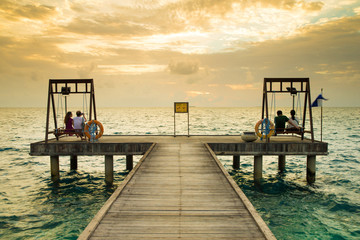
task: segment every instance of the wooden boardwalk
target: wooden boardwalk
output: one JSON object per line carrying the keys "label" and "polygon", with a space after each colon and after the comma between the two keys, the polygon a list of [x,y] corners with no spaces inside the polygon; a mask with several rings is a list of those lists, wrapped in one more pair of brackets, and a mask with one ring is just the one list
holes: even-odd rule
{"label": "wooden boardwalk", "polygon": [[109,199],[80,236],[79,239],[201,239],[276,239],[246,197],[226,171],[209,147],[199,141],[176,141],[156,143],[144,156],[120,186]]}

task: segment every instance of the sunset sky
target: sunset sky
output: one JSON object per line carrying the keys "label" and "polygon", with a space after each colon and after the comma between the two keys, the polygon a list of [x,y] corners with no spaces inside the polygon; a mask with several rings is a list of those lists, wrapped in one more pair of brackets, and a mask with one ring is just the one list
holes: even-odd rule
{"label": "sunset sky", "polygon": [[[97,107],[172,106],[174,101],[189,101],[191,105],[222,107],[261,106],[262,86],[264,77],[310,77],[313,100],[324,87],[324,96],[330,99],[325,106],[360,106],[360,0],[324,0],[320,1],[302,0],[103,0],[0,0],[0,107],[46,107],[48,79],[65,78],[94,78]],[[291,102],[291,97],[286,95],[286,101]]]}

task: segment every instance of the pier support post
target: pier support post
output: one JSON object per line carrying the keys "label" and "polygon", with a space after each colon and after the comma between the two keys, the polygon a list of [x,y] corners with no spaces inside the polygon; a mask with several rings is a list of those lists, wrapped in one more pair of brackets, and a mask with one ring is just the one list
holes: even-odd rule
{"label": "pier support post", "polygon": [[53,156],[50,156],[50,166],[51,174],[51,178],[53,182],[59,182],[60,178],[59,169],[59,156],[57,155]]}
{"label": "pier support post", "polygon": [[78,160],[76,155],[71,155],[70,158],[70,169],[73,170],[77,170],[78,168],[78,163],[77,159]]}
{"label": "pier support post", "polygon": [[240,167],[240,155],[234,155],[233,158],[233,169],[239,169]]}
{"label": "pier support post", "polygon": [[316,155],[308,155],[307,158],[307,181],[310,185],[311,184],[315,182],[316,168]]}
{"label": "pier support post", "polygon": [[113,155],[105,155],[105,181],[107,185],[112,185],[113,183]]}
{"label": "pier support post", "polygon": [[261,155],[255,155],[254,158],[254,180],[255,182],[259,182],[261,180],[262,176],[262,170],[263,160],[263,156]]}
{"label": "pier support post", "polygon": [[126,170],[127,170],[131,171],[133,168],[133,155],[126,155]]}
{"label": "pier support post", "polygon": [[279,155],[278,158],[278,168],[280,172],[284,172],[285,170],[286,156],[284,155]]}

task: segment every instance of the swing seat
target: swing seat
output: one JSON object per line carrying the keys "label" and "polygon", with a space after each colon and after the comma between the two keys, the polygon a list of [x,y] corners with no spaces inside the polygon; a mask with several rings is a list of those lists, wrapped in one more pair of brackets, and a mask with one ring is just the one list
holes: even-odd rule
{"label": "swing seat", "polygon": [[62,128],[58,128],[54,130],[53,133],[56,137],[58,140],[58,137],[64,135],[75,134],[75,129],[69,129],[71,130]]}
{"label": "swing seat", "polygon": [[303,128],[299,129],[293,128],[278,128],[274,131],[276,132],[275,135],[282,134],[296,134],[301,136],[301,139],[304,139],[304,133],[311,133],[311,131],[308,131]]}
{"label": "swing seat", "polygon": [[311,133],[311,131],[306,130],[302,128],[301,129],[291,128],[286,128],[284,132],[286,134],[294,133],[296,134],[303,135],[305,133]]}
{"label": "swing seat", "polygon": [[58,141],[59,139],[59,137],[63,135],[69,135],[70,137],[70,133],[72,135],[77,135],[75,136],[81,137],[81,140],[86,140],[86,138],[82,130],[80,129],[71,129],[57,128],[52,132],[55,136]]}
{"label": "swing seat", "polygon": [[301,129],[293,128],[276,128],[276,134],[290,134],[288,133],[302,134],[304,132],[302,128]]}

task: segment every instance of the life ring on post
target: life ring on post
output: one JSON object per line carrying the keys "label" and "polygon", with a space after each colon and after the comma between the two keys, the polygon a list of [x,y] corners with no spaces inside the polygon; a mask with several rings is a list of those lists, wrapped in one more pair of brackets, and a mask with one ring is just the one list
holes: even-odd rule
{"label": "life ring on post", "polygon": [[[100,138],[103,134],[104,130],[103,126],[99,121],[95,120],[91,120],[85,124],[84,131],[85,135],[91,140],[96,140]],[[99,127],[99,132],[98,130]]]}
{"label": "life ring on post", "polygon": [[[275,128],[274,123],[269,120],[266,118],[258,121],[255,126],[255,131],[256,133],[261,139],[267,137],[265,138],[270,138],[275,132]],[[260,126],[260,131],[259,129]]]}

